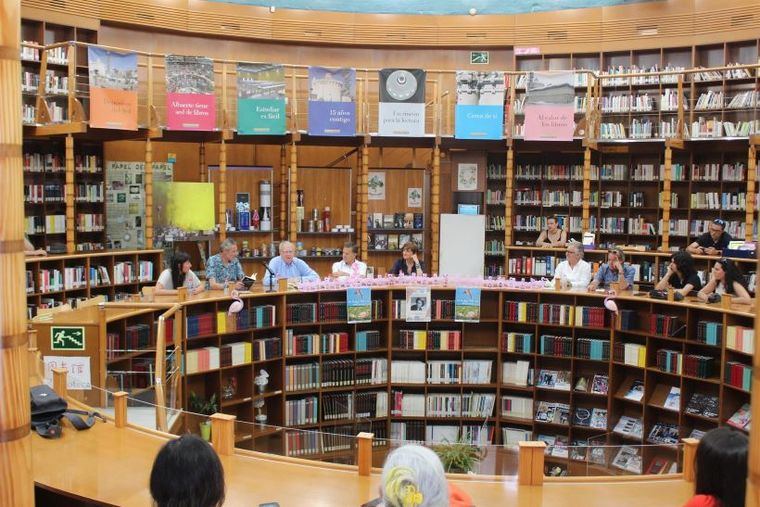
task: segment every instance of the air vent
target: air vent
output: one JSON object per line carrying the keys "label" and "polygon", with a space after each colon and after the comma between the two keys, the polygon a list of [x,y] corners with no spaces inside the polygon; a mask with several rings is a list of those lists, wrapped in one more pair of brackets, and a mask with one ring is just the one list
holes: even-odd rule
{"label": "air vent", "polygon": [[638,26],[636,29],[639,36],[655,36],[659,34],[658,26],[654,25],[647,25],[643,26]]}
{"label": "air vent", "polygon": [[467,38],[472,39],[485,39],[486,37],[486,33],[467,33],[466,36]]}
{"label": "air vent", "polygon": [[231,31],[237,31],[241,30],[241,26],[237,24],[222,24],[221,26],[222,30]]}
{"label": "air vent", "polygon": [[64,0],[49,0],[48,2],[49,6],[53,9],[57,9],[64,10],[66,9],[66,1]]}
{"label": "air vent", "polygon": [[753,24],[753,14],[745,14],[740,16],[733,16],[731,19],[731,27],[740,27],[747,26]]}
{"label": "air vent", "polygon": [[547,32],[547,38],[550,40],[566,40],[568,39],[568,35],[567,31],[563,30],[554,30],[556,31],[551,31]]}

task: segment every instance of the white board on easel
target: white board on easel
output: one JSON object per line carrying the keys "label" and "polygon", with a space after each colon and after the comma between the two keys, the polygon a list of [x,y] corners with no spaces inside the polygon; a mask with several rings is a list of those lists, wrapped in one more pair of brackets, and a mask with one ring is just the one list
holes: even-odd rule
{"label": "white board on easel", "polygon": [[485,215],[478,215],[441,214],[440,227],[440,252],[439,275],[483,277],[484,272],[485,226]]}

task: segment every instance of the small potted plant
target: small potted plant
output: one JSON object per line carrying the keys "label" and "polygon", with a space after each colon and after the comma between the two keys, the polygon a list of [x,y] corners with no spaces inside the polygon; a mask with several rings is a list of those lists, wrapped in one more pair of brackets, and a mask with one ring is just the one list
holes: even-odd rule
{"label": "small potted plant", "polygon": [[[197,414],[208,416],[218,412],[218,407],[216,393],[212,394],[211,399],[206,400],[191,390],[190,397],[190,410]],[[211,422],[207,417],[199,423],[201,437],[206,441],[210,441],[211,431]]]}
{"label": "small potted plant", "polygon": [[469,473],[474,471],[475,467],[482,457],[478,447],[461,439],[455,442],[444,441],[444,443],[434,446],[433,449],[440,458],[444,468],[447,473]]}

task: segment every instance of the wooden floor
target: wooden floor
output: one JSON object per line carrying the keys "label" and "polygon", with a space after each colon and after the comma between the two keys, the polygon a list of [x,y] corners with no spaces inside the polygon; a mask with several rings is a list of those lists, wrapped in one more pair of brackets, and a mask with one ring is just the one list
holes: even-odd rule
{"label": "wooden floor", "polygon": [[[90,430],[78,432],[67,426],[60,440],[48,440],[32,435],[34,479],[38,484],[81,497],[117,505],[145,507],[150,504],[148,481],[154,456],[165,440],[162,436],[133,429],[117,429],[110,423],[99,423]],[[379,476],[359,477],[353,468],[339,465],[315,464],[301,460],[270,457],[244,452],[223,459],[227,486],[227,506],[255,506],[261,503],[276,501],[283,507],[358,506],[369,499],[377,496]],[[551,482],[541,487],[518,487],[513,478],[501,480],[466,480],[454,482],[472,496],[477,506],[539,507],[576,505],[586,507],[614,506],[619,507],[681,507],[690,496],[691,486],[681,480],[574,483],[565,481]]]}

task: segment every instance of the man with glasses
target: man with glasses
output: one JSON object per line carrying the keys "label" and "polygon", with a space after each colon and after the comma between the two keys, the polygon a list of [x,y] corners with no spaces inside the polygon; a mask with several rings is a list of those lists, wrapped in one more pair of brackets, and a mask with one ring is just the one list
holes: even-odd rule
{"label": "man with glasses", "polygon": [[624,262],[624,255],[623,250],[617,247],[609,250],[608,255],[608,261],[601,266],[594,279],[588,286],[589,290],[595,290],[600,286],[608,286],[615,282],[619,283],[620,290],[625,290],[629,288],[633,285],[635,273],[635,269]]}
{"label": "man with glasses", "polygon": [[209,258],[206,264],[206,273],[207,285],[209,289],[223,290],[229,284],[234,284],[234,289],[242,291],[245,287],[241,281],[245,275],[238,259],[238,248],[236,243],[232,238],[228,238],[220,244],[220,252]]}
{"label": "man with glasses", "polygon": [[721,255],[723,250],[727,248],[732,238],[725,230],[726,222],[719,218],[715,218],[709,226],[708,231],[699,236],[694,242],[687,247],[687,251],[696,255]]}
{"label": "man with glasses", "polygon": [[584,252],[582,243],[571,241],[568,245],[566,251],[566,260],[561,261],[556,267],[553,282],[556,283],[556,280],[561,280],[562,285],[569,288],[586,287],[589,283],[591,279],[591,265],[583,259]]}

